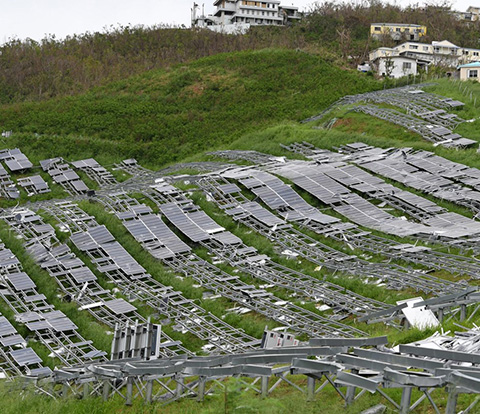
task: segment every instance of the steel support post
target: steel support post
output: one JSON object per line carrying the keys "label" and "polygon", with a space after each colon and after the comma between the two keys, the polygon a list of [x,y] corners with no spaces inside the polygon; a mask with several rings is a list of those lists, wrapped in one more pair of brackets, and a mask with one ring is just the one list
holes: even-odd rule
{"label": "steel support post", "polygon": [[110,393],[110,380],[104,380],[103,384],[103,388],[102,397],[104,401],[107,401],[109,397]]}
{"label": "steel support post", "polygon": [[83,398],[85,399],[89,397],[90,390],[90,386],[88,382],[85,382],[83,385]]}
{"label": "steel support post", "polygon": [[182,395],[184,387],[184,379],[183,377],[176,380],[176,397],[178,398]]}
{"label": "steel support post", "polygon": [[153,380],[148,380],[146,384],[146,388],[145,399],[147,403],[152,403],[153,387]]}
{"label": "steel support post", "polygon": [[460,322],[463,322],[466,318],[466,305],[464,304],[460,306]]}
{"label": "steel support post", "polygon": [[266,398],[268,395],[269,377],[267,376],[262,376],[261,379],[261,396],[262,398]]}
{"label": "steel support post", "polygon": [[443,308],[439,308],[438,310],[438,314],[437,314],[439,322],[442,323],[444,318],[444,310]]}
{"label": "steel support post", "polygon": [[456,408],[457,404],[458,394],[455,387],[447,387],[448,396],[447,403],[445,411],[445,414],[455,414],[456,412]]}
{"label": "steel support post", "polygon": [[68,396],[68,387],[69,389],[67,381],[64,381],[62,385],[62,398],[67,398]]}
{"label": "steel support post", "polygon": [[197,394],[197,400],[198,402],[202,402],[204,401],[206,382],[206,378],[204,377],[200,377],[199,380],[197,388],[198,389]]}
{"label": "steel support post", "polygon": [[400,408],[399,414],[408,414],[410,411],[411,398],[412,392],[412,388],[410,387],[405,387],[403,390],[401,399]]}
{"label": "steel support post", "polygon": [[[356,390],[356,387],[352,386],[348,386],[346,392],[345,397],[345,401],[347,406],[352,404],[354,402]],[[356,369],[352,369],[351,372],[353,374],[357,375],[359,372],[360,371]]]}
{"label": "steel support post", "polygon": [[127,378],[126,395],[126,400],[125,405],[130,406],[132,405],[133,389],[133,377],[129,377]]}
{"label": "steel support post", "polygon": [[311,377],[307,377],[307,401],[311,402],[314,401],[315,395],[315,390],[316,382],[315,378]]}

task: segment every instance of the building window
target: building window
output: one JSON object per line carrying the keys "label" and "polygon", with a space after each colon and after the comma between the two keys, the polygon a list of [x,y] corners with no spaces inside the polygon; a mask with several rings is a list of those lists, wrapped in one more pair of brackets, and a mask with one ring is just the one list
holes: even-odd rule
{"label": "building window", "polygon": [[410,49],[417,50],[418,48],[418,46],[416,45],[410,45]]}
{"label": "building window", "polygon": [[410,62],[403,62],[403,68],[404,72],[406,70],[408,70],[412,68],[412,63]]}
{"label": "building window", "polygon": [[381,27],[374,27],[374,30],[377,31],[381,31]]}
{"label": "building window", "polygon": [[428,51],[429,47],[428,49],[428,46],[423,46],[423,51]]}
{"label": "building window", "polygon": [[473,56],[479,56],[479,52],[473,52]]}
{"label": "building window", "polygon": [[400,28],[396,28],[396,32],[401,32],[401,29]]}
{"label": "building window", "polygon": [[478,78],[478,70],[469,70],[468,73],[468,77],[471,78]]}

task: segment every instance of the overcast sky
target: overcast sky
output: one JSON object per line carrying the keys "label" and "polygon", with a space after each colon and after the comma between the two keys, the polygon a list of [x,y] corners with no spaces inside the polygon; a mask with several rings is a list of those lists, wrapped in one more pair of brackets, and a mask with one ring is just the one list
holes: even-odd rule
{"label": "overcast sky", "polygon": [[[126,25],[140,25],[150,26],[163,23],[190,26],[190,9],[194,0],[57,0],[0,0],[0,45],[12,38],[41,40],[46,34],[53,34],[58,38],[63,38],[69,35],[103,30],[111,26]],[[302,10],[313,4],[314,0],[285,0],[284,5],[294,4]],[[463,11],[470,5],[478,4],[478,0],[459,0],[453,3],[455,9]],[[207,0],[205,4],[205,10],[207,14],[213,11],[213,0]],[[409,4],[410,0],[399,0],[403,5]],[[202,0],[195,0],[202,5]]]}

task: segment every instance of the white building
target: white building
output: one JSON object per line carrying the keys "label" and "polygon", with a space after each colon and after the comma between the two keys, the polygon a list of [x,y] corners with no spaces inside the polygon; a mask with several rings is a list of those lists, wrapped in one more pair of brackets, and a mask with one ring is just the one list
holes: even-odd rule
{"label": "white building", "polygon": [[428,70],[428,62],[413,58],[401,56],[383,56],[385,57],[380,57],[375,61],[373,65],[376,69],[379,75],[391,78],[399,78],[411,75],[416,76],[421,68]]}
{"label": "white building", "polygon": [[[442,66],[446,68],[455,68],[459,65],[479,61],[480,59],[480,49],[464,48],[458,46],[446,40],[442,41],[435,41],[430,44],[415,42],[405,42],[393,48],[382,47],[370,52],[369,57],[373,67],[380,67],[379,60],[389,57],[402,57],[416,59],[423,67],[425,62],[430,65]],[[384,73],[379,70],[379,74]]]}
{"label": "white building", "polygon": [[230,32],[246,31],[249,27],[257,25],[286,25],[290,23],[302,19],[296,6],[284,6],[280,5],[280,0],[265,0],[261,1],[239,0],[215,0],[213,5],[217,8],[214,13],[207,16],[206,17],[202,11],[202,15],[197,17],[196,12],[198,5],[194,3],[192,11],[192,26],[197,27],[206,27],[218,31]]}

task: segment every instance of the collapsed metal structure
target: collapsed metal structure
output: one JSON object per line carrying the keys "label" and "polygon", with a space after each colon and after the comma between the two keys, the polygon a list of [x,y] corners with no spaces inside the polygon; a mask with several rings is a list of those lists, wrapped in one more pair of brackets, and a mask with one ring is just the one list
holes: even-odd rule
{"label": "collapsed metal structure", "polygon": [[[321,119],[333,110],[342,106],[351,106],[353,111],[363,113],[401,126],[420,135],[425,139],[437,145],[441,145],[448,148],[464,148],[476,145],[477,141],[464,137],[453,131],[457,126],[466,121],[457,115],[448,111],[462,107],[465,103],[430,93],[425,93],[422,89],[430,84],[409,85],[411,86],[376,91],[355,95],[349,95],[342,98],[318,115],[303,121],[304,123]],[[401,110],[385,107],[385,104],[399,108]]]}
{"label": "collapsed metal structure", "polygon": [[[349,339],[335,338],[311,339],[308,346],[252,351],[246,353],[207,357],[178,357],[148,361],[120,360],[74,368],[63,368],[55,370],[52,375],[34,380],[33,384],[37,391],[47,393],[51,396],[65,398],[69,396],[81,397],[98,396],[106,400],[114,397],[123,399],[128,406],[139,400],[149,403],[167,404],[182,398],[195,398],[200,402],[208,395],[229,386],[221,380],[236,377],[242,390],[254,392],[264,397],[273,394],[279,385],[287,385],[303,393],[309,401],[314,401],[319,393],[330,386],[349,406],[367,392],[376,394],[403,414],[413,411],[422,404],[430,406],[436,413],[440,413],[440,408],[445,405],[445,414],[456,414],[458,395],[480,392],[480,356],[456,349],[478,348],[478,330],[464,333],[458,333],[453,339],[453,349],[433,348],[411,345],[400,345],[397,352],[388,351],[384,346],[387,342],[387,337]],[[297,385],[305,382],[293,382],[288,375],[302,376],[306,379],[306,386]],[[465,407],[462,403],[463,413],[471,412],[478,402],[478,398]],[[392,388],[402,390],[400,399],[391,393]],[[441,338],[436,340],[440,344],[449,338]]]}

